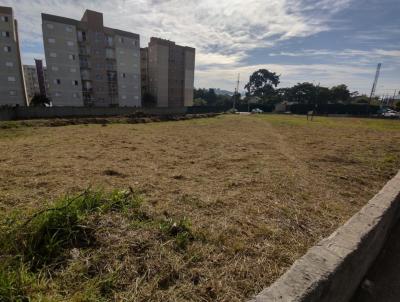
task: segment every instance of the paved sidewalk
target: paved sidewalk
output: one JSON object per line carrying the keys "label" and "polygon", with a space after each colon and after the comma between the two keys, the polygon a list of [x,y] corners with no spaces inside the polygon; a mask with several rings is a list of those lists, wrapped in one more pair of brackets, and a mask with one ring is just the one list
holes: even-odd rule
{"label": "paved sidewalk", "polygon": [[395,227],[376,261],[370,269],[356,293],[351,302],[400,302],[400,221]]}

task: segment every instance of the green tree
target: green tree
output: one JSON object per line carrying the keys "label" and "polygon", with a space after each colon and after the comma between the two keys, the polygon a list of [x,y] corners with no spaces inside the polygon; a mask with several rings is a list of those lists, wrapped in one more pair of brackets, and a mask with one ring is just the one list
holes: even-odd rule
{"label": "green tree", "polygon": [[343,84],[337,86],[335,86],[331,88],[332,100],[334,102],[338,102],[349,103],[350,101],[350,91],[349,91],[347,86]]}
{"label": "green tree", "polygon": [[251,97],[258,97],[265,100],[269,97],[273,96],[275,93],[275,88],[279,85],[280,81],[280,76],[275,73],[270,71],[266,69],[261,69],[256,71],[250,76],[249,81],[245,86],[245,88],[247,91],[246,96]]}
{"label": "green tree", "polygon": [[315,103],[318,104],[325,104],[329,103],[332,99],[332,95],[330,89],[326,87],[321,86],[317,86],[316,89],[316,96]]}
{"label": "green tree", "polygon": [[193,105],[196,106],[206,106],[207,104],[207,103],[204,99],[200,98],[195,98],[193,102]]}
{"label": "green tree", "polygon": [[305,83],[299,83],[296,85],[290,88],[288,92],[287,91],[288,100],[292,102],[295,102],[303,104],[315,104],[317,99],[318,93],[317,87],[313,84],[308,82],[303,82]]}
{"label": "green tree", "polygon": [[351,101],[352,103],[359,104],[368,104],[370,100],[370,99],[367,95],[363,94],[365,95],[358,95],[352,98]]}

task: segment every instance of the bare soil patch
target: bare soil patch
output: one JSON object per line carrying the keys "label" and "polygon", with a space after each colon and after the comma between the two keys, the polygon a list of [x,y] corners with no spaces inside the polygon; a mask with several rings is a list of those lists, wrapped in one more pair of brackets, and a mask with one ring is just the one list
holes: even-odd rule
{"label": "bare soil patch", "polygon": [[35,299],[39,297],[62,301],[243,301],[274,281],[311,246],[342,224],[368,201],[400,167],[400,125],[399,121],[317,117],[314,122],[307,122],[304,117],[271,115],[249,116],[222,115],[212,118],[163,123],[136,124],[108,123],[106,128],[96,124],[72,125],[54,128],[37,126],[0,129],[0,210],[5,218],[16,211],[30,215],[37,210],[50,206],[51,201],[66,194],[78,194],[89,187],[107,190],[132,188],[144,198],[141,210],[146,219],[138,221],[118,212],[96,213],[86,219],[94,232],[96,247],[76,248],[68,252],[66,264],[50,272],[51,278],[34,278],[27,286],[27,295]]}

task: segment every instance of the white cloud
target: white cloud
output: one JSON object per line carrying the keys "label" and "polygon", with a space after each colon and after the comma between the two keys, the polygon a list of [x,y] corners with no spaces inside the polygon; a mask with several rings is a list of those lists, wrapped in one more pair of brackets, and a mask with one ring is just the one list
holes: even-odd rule
{"label": "white cloud", "polygon": [[[146,38],[150,36],[158,36],[197,48],[199,56],[205,56],[215,52],[217,56],[224,56],[224,61],[238,61],[238,52],[248,51],[255,48],[271,46],[279,40],[307,36],[328,29],[326,21],[332,14],[346,6],[350,0],[340,0],[328,5],[328,0],[317,1],[311,5],[308,0],[271,0],[267,1],[253,0],[204,0],[200,1],[192,0],[116,0],[112,1],[72,0],[68,1],[46,0],[18,0],[14,1],[5,0],[5,5],[13,6],[20,23],[21,38],[24,45],[28,46],[42,42],[41,33],[41,12],[59,15],[71,18],[79,19],[86,8],[104,12],[104,22],[108,26],[139,33]],[[324,14],[310,18],[304,14],[312,8],[319,11],[324,10]]]}
{"label": "white cloud", "polygon": [[333,16],[350,5],[351,0],[233,0],[111,0],[107,1],[95,0],[69,0],[65,1],[55,0],[3,0],[3,5],[12,6],[19,21],[20,35],[24,48],[30,51],[23,53],[23,62],[32,62],[33,57],[41,57],[39,52],[42,48],[41,25],[41,12],[77,19],[81,19],[85,9],[97,10],[104,13],[104,24],[108,26],[141,34],[142,47],[146,44],[151,35],[169,39],[181,44],[196,47],[196,87],[218,87],[233,90],[238,71],[246,81],[250,73],[259,68],[268,68],[282,75],[282,85],[290,85],[300,81],[319,81],[325,85],[332,85],[346,81],[355,87],[365,85],[365,80],[374,68],[368,60],[373,56],[391,57],[395,59],[399,57],[399,51],[376,49],[371,52],[349,49],[336,53],[329,50],[314,49],[297,52],[272,53],[271,55],[304,56],[333,56],[343,58],[358,59],[358,64],[301,64],[296,65],[282,64],[246,64],[251,50],[262,48],[269,48],[294,37],[305,37],[329,30]]}
{"label": "white cloud", "polygon": [[[232,91],[234,90],[237,74],[240,73],[241,83],[241,88],[247,82],[251,73],[259,69],[264,68],[275,72],[280,75],[281,83],[279,87],[286,87],[294,85],[299,82],[313,82],[320,85],[329,87],[337,85],[342,83],[347,84],[352,91],[357,91],[368,94],[371,88],[376,66],[375,65],[363,66],[355,64],[266,64],[257,64],[245,66],[234,66],[223,68],[212,68],[197,71],[198,75],[196,87],[221,87]],[[398,83],[390,77],[386,77],[385,79],[381,78],[381,83],[385,82],[385,85],[378,85],[378,93],[393,93],[393,89],[396,88]],[[215,85],[206,85],[211,82]]]}
{"label": "white cloud", "polygon": [[300,57],[304,57],[308,56],[309,57],[322,56],[345,57],[349,57],[347,58],[356,57],[380,58],[391,58],[400,59],[400,50],[396,50],[374,49],[370,50],[350,49],[339,50],[317,49],[304,49],[306,50],[301,50],[294,52],[285,52],[285,51],[274,53],[269,53],[269,56],[279,56]]}

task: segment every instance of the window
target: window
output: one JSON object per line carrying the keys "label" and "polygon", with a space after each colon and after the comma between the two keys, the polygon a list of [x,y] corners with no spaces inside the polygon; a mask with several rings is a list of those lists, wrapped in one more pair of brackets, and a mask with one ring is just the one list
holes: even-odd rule
{"label": "window", "polygon": [[61,80],[59,79],[55,79],[54,82],[54,84],[60,85],[61,84]]}
{"label": "window", "polygon": [[2,37],[9,37],[10,35],[11,34],[7,31],[2,31],[1,34]]}
{"label": "window", "polygon": [[55,38],[49,38],[48,41],[49,43],[54,44],[55,42]]}
{"label": "window", "polygon": [[51,52],[50,55],[50,57],[54,57],[53,58],[57,57],[57,54],[53,52]]}
{"label": "window", "polygon": [[79,98],[78,93],[74,93],[72,94],[73,98]]}
{"label": "window", "polygon": [[77,80],[73,80],[72,82],[73,86],[78,86],[79,84]]}
{"label": "window", "polygon": [[124,38],[122,37],[120,37],[119,40],[120,43],[124,43]]}
{"label": "window", "polygon": [[76,72],[76,68],[70,68],[70,72],[75,73]]}
{"label": "window", "polygon": [[69,56],[68,56],[70,60],[75,60],[76,56],[73,54],[69,54]]}
{"label": "window", "polygon": [[47,23],[46,25],[48,29],[53,29],[54,27],[54,25],[50,23]]}
{"label": "window", "polygon": [[58,66],[53,66],[50,68],[54,71],[58,71],[59,70]]}
{"label": "window", "polygon": [[96,80],[102,80],[102,76],[98,74],[96,76]]}
{"label": "window", "polygon": [[11,47],[9,46],[4,46],[3,50],[4,48],[4,52],[11,52]]}
{"label": "window", "polygon": [[10,90],[9,93],[10,96],[16,96],[17,94],[18,93],[14,90]]}
{"label": "window", "polygon": [[121,74],[122,78],[126,78],[126,73],[123,73]]}
{"label": "window", "polygon": [[9,82],[15,82],[16,80],[17,79],[13,76],[9,76],[8,79]]}
{"label": "window", "polygon": [[114,58],[114,50],[109,48],[106,48],[106,58]]}
{"label": "window", "polygon": [[113,44],[113,37],[111,36],[107,36],[106,38],[107,44],[108,46],[112,46]]}
{"label": "window", "polygon": [[56,92],[54,93],[55,97],[60,97],[61,95],[61,93],[60,92]]}
{"label": "window", "polygon": [[67,32],[72,32],[72,27],[71,26],[67,26],[66,29]]}
{"label": "window", "polygon": [[8,67],[13,67],[14,63],[13,65],[13,62],[7,62],[4,64]]}
{"label": "window", "polygon": [[86,90],[88,90],[92,88],[92,86],[90,82],[84,82],[84,87],[85,85]]}
{"label": "window", "polygon": [[86,41],[86,33],[83,31],[78,31],[78,41]]}
{"label": "window", "polygon": [[95,32],[95,42],[97,43],[102,42],[103,38],[104,40],[102,33],[100,32]]}
{"label": "window", "polygon": [[71,47],[75,45],[74,44],[72,41],[67,41],[67,45]]}
{"label": "window", "polygon": [[9,17],[7,16],[1,16],[1,20],[4,22],[8,22],[9,21]]}

